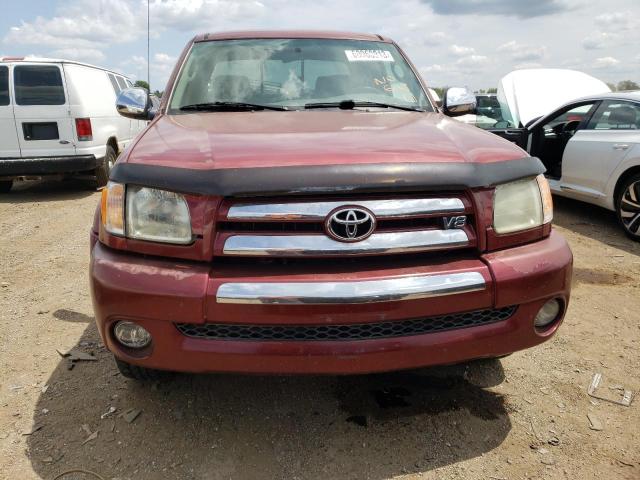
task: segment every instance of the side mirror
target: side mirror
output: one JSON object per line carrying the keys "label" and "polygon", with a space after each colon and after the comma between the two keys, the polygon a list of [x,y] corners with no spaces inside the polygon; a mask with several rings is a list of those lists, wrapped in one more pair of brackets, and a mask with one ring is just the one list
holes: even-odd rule
{"label": "side mirror", "polygon": [[150,114],[151,112],[152,103],[149,95],[146,89],[135,87],[122,90],[118,95],[116,101],[116,109],[119,114],[125,117],[138,120],[149,120],[152,118]]}
{"label": "side mirror", "polygon": [[447,89],[445,97],[443,104],[444,113],[449,116],[456,116],[473,113],[476,111],[476,98],[474,94],[465,87],[454,87]]}

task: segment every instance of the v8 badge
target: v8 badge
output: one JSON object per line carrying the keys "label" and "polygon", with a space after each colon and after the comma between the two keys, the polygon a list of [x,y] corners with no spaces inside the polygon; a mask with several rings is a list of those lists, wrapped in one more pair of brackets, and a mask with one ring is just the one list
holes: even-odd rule
{"label": "v8 badge", "polygon": [[443,222],[445,230],[446,229],[459,228],[463,228],[466,224],[466,216],[453,216],[451,217],[443,217]]}

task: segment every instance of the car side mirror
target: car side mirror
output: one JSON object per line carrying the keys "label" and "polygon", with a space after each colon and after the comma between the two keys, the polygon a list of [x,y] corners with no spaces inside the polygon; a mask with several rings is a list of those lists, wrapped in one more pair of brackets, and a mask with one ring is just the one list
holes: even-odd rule
{"label": "car side mirror", "polygon": [[152,103],[149,94],[146,89],[137,87],[122,90],[118,95],[116,101],[116,109],[119,114],[125,117],[138,120],[148,120],[152,119]]}
{"label": "car side mirror", "polygon": [[444,113],[447,115],[452,117],[466,114],[475,113],[477,104],[475,95],[465,87],[451,87],[445,92],[445,96],[443,104]]}

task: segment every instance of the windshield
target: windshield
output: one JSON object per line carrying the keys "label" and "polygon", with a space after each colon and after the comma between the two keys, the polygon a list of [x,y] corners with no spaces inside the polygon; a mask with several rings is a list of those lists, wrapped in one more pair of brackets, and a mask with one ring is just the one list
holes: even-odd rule
{"label": "windshield", "polygon": [[285,107],[295,109],[314,103],[335,103],[348,100],[403,106],[430,111],[434,111],[416,76],[395,46],[389,43],[366,41],[323,39],[247,39],[195,43],[176,82],[170,105],[170,113],[176,113],[185,107],[220,102],[234,102]]}

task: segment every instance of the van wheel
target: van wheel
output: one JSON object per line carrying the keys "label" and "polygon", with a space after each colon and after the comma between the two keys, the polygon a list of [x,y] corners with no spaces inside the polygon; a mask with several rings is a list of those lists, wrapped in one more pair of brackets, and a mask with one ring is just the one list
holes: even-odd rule
{"label": "van wheel", "polygon": [[117,158],[117,153],[111,145],[107,145],[106,150],[105,156],[100,166],[98,166],[95,170],[96,181],[97,187],[102,187],[106,185],[109,179],[110,172],[114,165]]}
{"label": "van wheel", "polygon": [[619,222],[624,229],[627,236],[636,241],[640,241],[640,174],[636,174],[624,180],[624,182],[621,186],[615,202],[616,206],[616,212]]}
{"label": "van wheel", "polygon": [[114,358],[118,369],[122,376],[139,381],[158,381],[167,379],[171,377],[171,372],[162,371],[138,366],[127,363],[115,357]]}
{"label": "van wheel", "polygon": [[10,180],[8,181],[0,181],[0,193],[7,193],[11,190],[13,182],[14,181]]}

